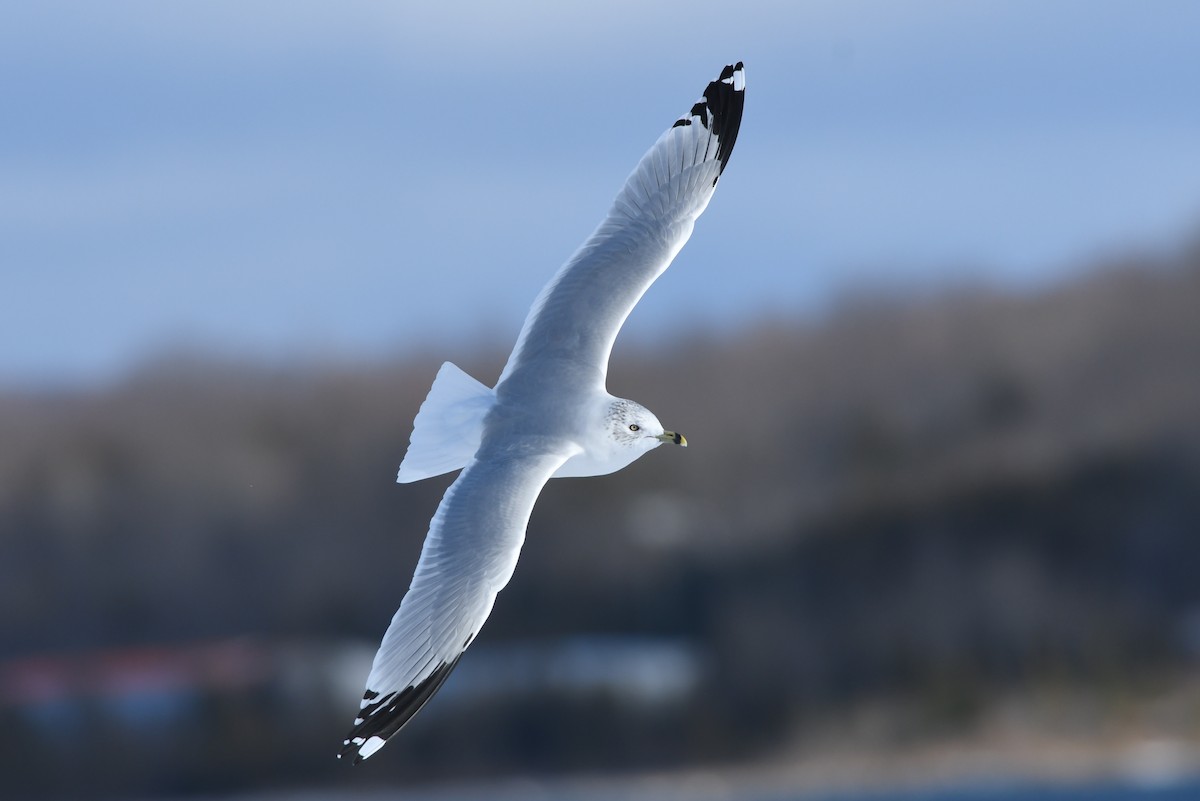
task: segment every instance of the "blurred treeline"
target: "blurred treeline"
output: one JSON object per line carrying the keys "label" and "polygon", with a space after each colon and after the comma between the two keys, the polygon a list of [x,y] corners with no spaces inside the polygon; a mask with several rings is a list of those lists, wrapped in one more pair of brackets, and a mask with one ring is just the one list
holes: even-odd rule
{"label": "blurred treeline", "polygon": [[[446,353],[376,365],[283,368],[182,356],[162,359],[103,392],[8,392],[0,397],[0,656],[9,666],[10,685],[0,697],[0,773],[16,793],[86,796],[484,775],[491,772],[648,767],[762,756],[868,698],[907,698],[911,728],[968,727],[997,694],[1057,685],[1128,695],[1151,678],[1195,669],[1200,645],[1200,249],[1104,264],[1059,287],[1028,293],[960,291],[906,301],[859,298],[819,322],[765,321],[726,339],[692,333],[658,346],[617,344],[609,389],[643,402],[690,439],[687,451],[663,448],[611,477],[551,482],[537,506],[518,571],[464,665],[508,643],[543,643],[581,635],[686,644],[703,669],[683,701],[641,706],[610,692],[501,695],[455,704],[454,682],[381,754],[353,771],[332,758],[354,712],[367,666],[357,661],[334,680],[349,689],[323,694],[275,678],[294,666],[356,640],[369,656],[406,587],[430,518],[448,478],[399,487],[392,482],[416,411],[443,357],[493,382],[510,343],[467,355]],[[86,680],[66,682],[66,696],[35,686],[39,663],[91,665],[89,654],[163,653],[230,641],[251,646],[255,668],[235,692],[219,684],[198,688],[189,713],[113,714]]]}

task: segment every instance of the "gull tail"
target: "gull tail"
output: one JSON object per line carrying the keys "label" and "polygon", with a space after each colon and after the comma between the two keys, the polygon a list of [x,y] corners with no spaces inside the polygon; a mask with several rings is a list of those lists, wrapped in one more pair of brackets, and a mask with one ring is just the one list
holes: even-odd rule
{"label": "gull tail", "polygon": [[478,449],[482,435],[484,418],[495,402],[494,391],[476,380],[452,363],[446,361],[440,369],[431,388],[416,417],[410,443],[397,475],[398,483],[409,483],[464,468]]}

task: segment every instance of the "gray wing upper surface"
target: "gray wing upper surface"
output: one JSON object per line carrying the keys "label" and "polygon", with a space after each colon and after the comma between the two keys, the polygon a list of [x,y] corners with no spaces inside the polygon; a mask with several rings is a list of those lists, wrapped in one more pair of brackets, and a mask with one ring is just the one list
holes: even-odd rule
{"label": "gray wing upper surface", "polygon": [[356,752],[356,762],[368,756],[415,714],[441,685],[488,616],[498,592],[508,583],[516,564],[531,511],[540,490],[571,453],[562,452],[496,456],[483,452],[465,469],[447,491],[431,523],[413,580],[383,639],[372,668],[358,717],[344,743],[343,754]]}
{"label": "gray wing upper surface", "polygon": [[708,204],[737,137],[744,105],[744,71],[741,62],[725,67],[719,78],[708,85],[702,98],[656,141],[628,178],[603,222],[547,285],[533,304],[512,354],[500,378],[501,385],[516,370],[537,369],[565,361],[588,370],[603,388],[611,349],[622,324],[645,291],[667,267],[691,234],[695,221]]}

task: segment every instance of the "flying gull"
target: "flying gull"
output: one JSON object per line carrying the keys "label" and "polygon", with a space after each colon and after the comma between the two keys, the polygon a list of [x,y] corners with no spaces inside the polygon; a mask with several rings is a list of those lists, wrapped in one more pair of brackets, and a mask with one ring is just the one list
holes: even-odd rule
{"label": "flying gull", "polygon": [[360,709],[340,755],[354,754],[356,763],[370,756],[417,713],[441,686],[487,619],[497,595],[513,575],[533,505],[549,478],[602,475],[617,471],[663,443],[687,446],[683,435],[665,429],[654,414],[641,405],[606,392],[607,365],[616,335],[638,300],[682,248],[710,200],[735,143],[743,113],[745,77],[741,62],[725,67],[701,98],[658,139],[627,179],[603,222],[537,296],[495,388],[488,388],[449,362],[443,364],[416,418],[410,444],[398,472],[398,482],[411,482],[461,469],[433,516],[410,587],[388,627],[370,672]]}

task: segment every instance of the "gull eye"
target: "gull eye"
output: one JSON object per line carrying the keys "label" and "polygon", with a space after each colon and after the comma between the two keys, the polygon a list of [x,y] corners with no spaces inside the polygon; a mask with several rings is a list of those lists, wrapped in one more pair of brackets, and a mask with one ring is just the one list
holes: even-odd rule
{"label": "gull eye", "polygon": [[640,427],[636,424],[630,424],[629,427],[630,431],[635,432],[639,431]]}

